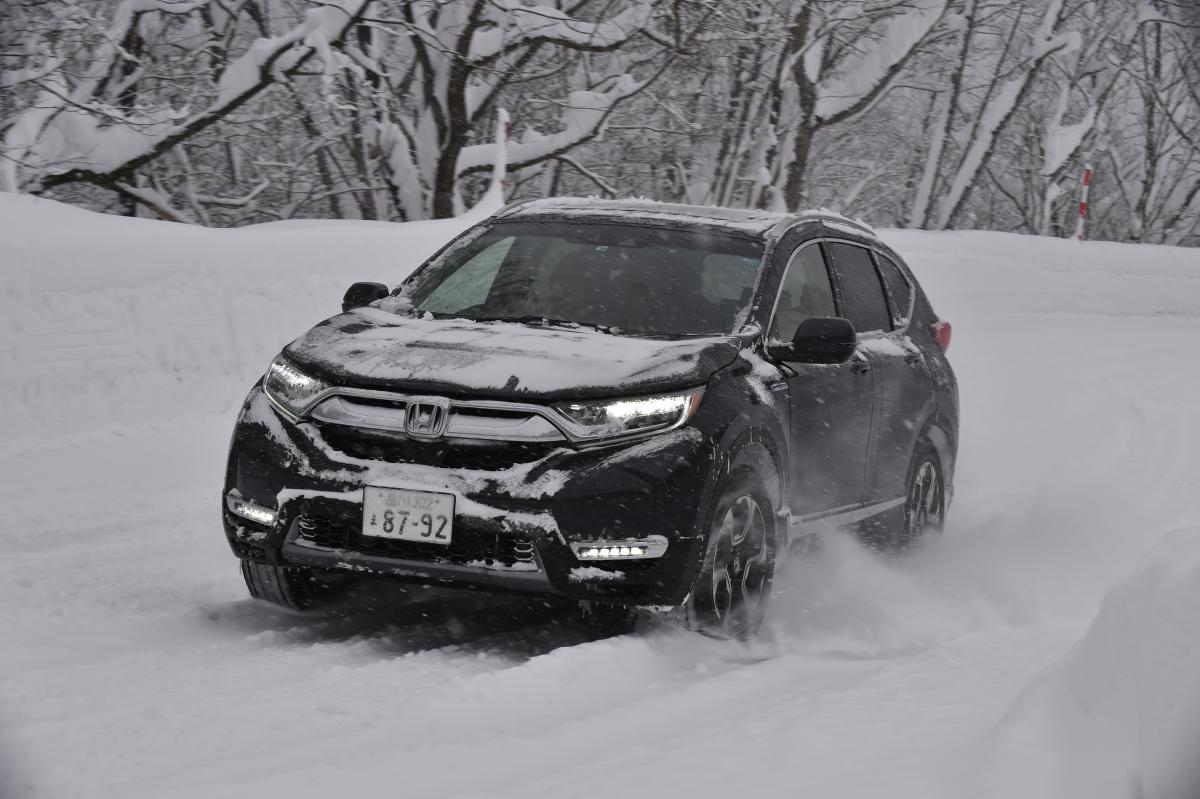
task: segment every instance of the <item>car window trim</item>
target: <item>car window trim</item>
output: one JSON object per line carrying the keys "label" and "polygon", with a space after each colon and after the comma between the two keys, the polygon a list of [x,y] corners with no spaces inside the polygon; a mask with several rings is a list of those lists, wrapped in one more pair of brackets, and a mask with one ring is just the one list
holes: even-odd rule
{"label": "car window trim", "polygon": [[[778,307],[789,274],[797,258],[801,252],[811,246],[819,246],[825,242],[825,238],[815,238],[801,242],[792,252],[789,256],[776,290],[771,312],[765,332],[765,338],[769,338],[777,315]],[[835,313],[841,313],[841,293],[830,267],[830,260],[823,248],[821,254],[829,280],[835,306]]]}
{"label": "car window trim", "polygon": [[[907,333],[911,325],[912,317],[915,309],[916,287],[913,280],[910,280],[903,267],[897,259],[891,258],[897,265],[912,291],[910,298],[908,315],[903,326],[887,331],[880,329],[857,334],[863,339],[872,339]],[[860,241],[837,237],[823,237],[820,242],[850,244],[868,250],[873,254],[872,263],[885,294],[885,299],[890,296],[887,286],[876,262],[875,253],[881,253],[890,257],[879,244],[865,244]],[[836,291],[839,297],[841,291],[839,274]],[[833,270],[836,274],[836,263]]]}
{"label": "car window trim", "polygon": [[907,331],[910,325],[915,312],[916,288],[914,281],[908,273],[906,267],[902,266],[898,258],[878,247],[872,247],[872,252],[875,257],[877,271],[879,271],[885,290],[890,300],[892,300],[890,287],[883,275],[880,259],[885,258],[893,264],[904,282],[909,289],[909,301],[903,315],[900,319],[902,326],[896,328],[893,332]]}
{"label": "car window trim", "polygon": [[[891,310],[888,304],[888,295],[886,285],[876,263],[873,252],[875,248],[871,245],[849,239],[834,237],[830,237],[823,240],[829,243],[836,243],[854,246],[867,251],[870,256],[871,265],[879,282],[889,319],[891,318]],[[867,340],[886,337],[898,333],[899,329],[886,330],[880,328],[862,332],[855,330],[860,340]],[[837,266],[837,258],[832,257],[832,272],[840,294],[841,290],[841,280],[842,276]]]}

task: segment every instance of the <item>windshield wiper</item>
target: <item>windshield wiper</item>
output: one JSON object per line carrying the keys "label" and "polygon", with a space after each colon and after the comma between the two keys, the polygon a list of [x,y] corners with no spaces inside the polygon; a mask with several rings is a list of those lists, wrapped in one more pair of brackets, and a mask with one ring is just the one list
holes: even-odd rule
{"label": "windshield wiper", "polygon": [[574,328],[580,327],[612,335],[616,335],[621,328],[573,320],[552,318],[541,315],[522,315],[520,316],[505,316],[471,317],[474,321],[487,322],[501,322],[547,326]]}

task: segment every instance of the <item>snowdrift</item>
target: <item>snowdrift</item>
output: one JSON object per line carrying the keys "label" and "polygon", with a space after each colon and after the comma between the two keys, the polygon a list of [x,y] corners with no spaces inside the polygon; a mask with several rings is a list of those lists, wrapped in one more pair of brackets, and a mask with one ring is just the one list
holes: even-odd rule
{"label": "snowdrift", "polygon": [[214,229],[97,214],[51,201],[0,192],[0,373],[0,404],[10,412],[0,416],[0,439],[36,438],[49,429],[70,433],[127,423],[167,420],[191,413],[224,411],[256,379],[283,345],[317,321],[340,310],[340,296],[355,279],[395,284],[469,222],[461,219],[402,225],[379,222],[290,221],[235,229]]}
{"label": "snowdrift", "polygon": [[1122,799],[1192,799],[1200,794],[1200,650],[1200,527],[1170,534],[1151,551],[1133,575],[1108,592],[1086,636],[1066,657],[1033,680],[992,736],[991,793],[992,797]]}

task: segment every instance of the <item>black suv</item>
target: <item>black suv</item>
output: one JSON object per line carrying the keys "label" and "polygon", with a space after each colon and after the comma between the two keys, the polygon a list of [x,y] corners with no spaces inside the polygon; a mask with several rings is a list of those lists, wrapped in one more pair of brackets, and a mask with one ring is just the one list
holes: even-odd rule
{"label": "black suv", "polygon": [[731,637],[753,636],[762,619],[778,557],[791,545],[826,527],[853,527],[880,547],[902,548],[942,521],[950,498],[958,430],[958,386],[944,353],[950,336],[900,257],[863,226],[826,213],[787,215],[641,202],[554,199],[512,205],[453,240],[392,292],[381,284],[357,283],[347,292],[342,313],[319,324],[284,349],[246,399],[233,435],[223,500],[224,529],[253,596],[291,607],[312,607],[354,575],[560,595],[602,608],[677,607],[696,628]]}

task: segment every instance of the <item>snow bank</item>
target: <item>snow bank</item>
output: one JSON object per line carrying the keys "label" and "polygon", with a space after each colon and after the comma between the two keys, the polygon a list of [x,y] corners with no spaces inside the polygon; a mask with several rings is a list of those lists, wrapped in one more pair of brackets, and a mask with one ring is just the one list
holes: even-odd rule
{"label": "snow bank", "polygon": [[0,371],[6,377],[0,385],[0,440],[38,439],[49,430],[70,433],[140,421],[168,420],[193,413],[220,413],[235,404],[284,344],[322,318],[338,312],[343,291],[357,279],[394,285],[468,223],[460,220],[397,224],[378,222],[289,221],[234,229],[211,229],[96,214],[50,201],[0,192]]}
{"label": "snow bank", "polygon": [[[773,605],[768,639],[752,651],[667,630],[588,643],[539,600],[384,589],[360,610],[298,618],[249,601],[214,515],[234,407],[280,345],[337,309],[345,285],[360,278],[394,284],[464,223],[292,222],[221,231],[92,214],[50,202],[0,194],[0,508],[0,796],[42,799],[370,795],[511,797],[805,795],[860,799],[958,799],[984,796],[1070,799],[1132,795],[1188,798],[1187,747],[1196,741],[1196,534],[1175,535],[1111,598],[1088,639],[1076,649],[1105,593],[1155,547],[1160,531],[1195,525],[1200,517],[1200,371],[1193,367],[1200,330],[1200,251],[969,232],[881,232],[915,267],[939,314],[956,326],[952,357],[962,388],[963,424],[958,490],[945,537],[902,561],[884,561],[840,538],[779,582],[796,590]],[[1067,657],[1024,691],[1032,676]]]}
{"label": "snow bank", "polygon": [[1200,761],[1196,757],[1200,739],[1200,527],[1170,534],[1149,553],[1134,575],[1109,591],[1086,636],[1066,657],[1034,679],[996,730],[988,744],[991,795],[995,797],[1121,799],[1189,799],[1200,796]]}

